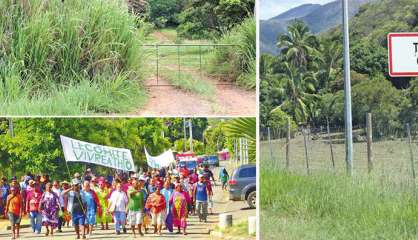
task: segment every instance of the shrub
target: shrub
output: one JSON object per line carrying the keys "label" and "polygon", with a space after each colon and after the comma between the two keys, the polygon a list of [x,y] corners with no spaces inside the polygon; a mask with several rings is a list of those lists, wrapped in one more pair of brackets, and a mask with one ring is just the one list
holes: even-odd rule
{"label": "shrub", "polygon": [[217,42],[221,44],[236,44],[238,47],[229,47],[217,48],[210,57],[209,71],[213,73],[226,74],[230,76],[232,80],[236,81],[240,85],[251,89],[255,89],[256,83],[256,23],[254,18],[248,18],[241,24],[237,26],[220,38]]}

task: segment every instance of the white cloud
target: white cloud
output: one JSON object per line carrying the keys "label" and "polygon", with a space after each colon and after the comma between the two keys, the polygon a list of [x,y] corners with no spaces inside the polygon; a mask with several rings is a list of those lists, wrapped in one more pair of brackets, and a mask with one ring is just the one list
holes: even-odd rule
{"label": "white cloud", "polygon": [[260,19],[268,19],[278,15],[292,8],[299,6],[303,4],[313,3],[314,4],[323,4],[336,0],[260,0]]}

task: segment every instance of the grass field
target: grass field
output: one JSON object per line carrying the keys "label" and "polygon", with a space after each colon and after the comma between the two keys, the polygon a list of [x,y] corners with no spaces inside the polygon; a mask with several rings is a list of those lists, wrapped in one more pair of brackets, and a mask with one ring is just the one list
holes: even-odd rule
{"label": "grass field", "polygon": [[[261,162],[260,191],[261,223],[260,227],[262,239],[400,239],[418,239],[418,200],[414,195],[414,183],[412,179],[410,158],[408,145],[405,139],[375,142],[373,146],[374,154],[374,169],[371,174],[367,174],[367,152],[365,143],[354,143],[354,175],[348,178],[345,174],[345,165],[344,144],[334,144],[336,172],[332,169],[329,144],[320,140],[309,140],[308,145],[310,158],[311,174],[306,174],[304,145],[302,136],[296,136],[291,142],[290,165],[289,171],[283,170],[285,165],[285,140],[272,141],[271,145],[267,142],[261,142],[260,150]],[[415,161],[417,161],[418,148],[415,141],[413,146]]]}
{"label": "grass field", "polygon": [[[410,178],[411,166],[408,140],[399,138],[392,140],[378,141],[373,143],[373,163],[375,172],[385,176],[404,177]],[[309,164],[312,172],[333,171],[330,147],[327,141],[323,139],[316,140],[308,139],[308,144]],[[284,138],[279,140],[265,141],[260,142],[260,158],[262,163],[267,166],[284,167],[286,159],[286,143]],[[306,173],[306,163],[304,143],[302,135],[298,135],[290,141],[290,169],[302,173]],[[353,161],[354,171],[364,173],[368,172],[367,157],[367,144],[363,142],[354,143],[354,156]],[[335,169],[337,173],[344,173],[346,165],[345,162],[345,143],[338,144],[334,143],[333,148],[334,153]],[[418,151],[417,142],[413,142],[414,156],[418,157]]]}

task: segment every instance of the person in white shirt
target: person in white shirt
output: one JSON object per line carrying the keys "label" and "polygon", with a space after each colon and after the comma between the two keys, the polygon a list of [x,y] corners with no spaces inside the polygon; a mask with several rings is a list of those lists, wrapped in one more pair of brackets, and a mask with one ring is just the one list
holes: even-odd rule
{"label": "person in white shirt", "polygon": [[118,235],[120,235],[121,226],[124,226],[126,222],[126,207],[128,202],[128,198],[126,194],[121,188],[121,183],[117,183],[115,191],[113,191],[109,199],[109,208],[106,210],[110,213],[113,213],[114,217],[115,227],[117,236]]}

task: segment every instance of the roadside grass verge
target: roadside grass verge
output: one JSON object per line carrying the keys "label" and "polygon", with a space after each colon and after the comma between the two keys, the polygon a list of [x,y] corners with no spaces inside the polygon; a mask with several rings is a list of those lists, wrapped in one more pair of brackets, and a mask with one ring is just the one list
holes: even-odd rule
{"label": "roadside grass verge", "polygon": [[160,72],[160,76],[167,80],[172,84],[177,87],[181,89],[193,92],[204,96],[210,99],[214,98],[215,90],[214,86],[208,83],[197,78],[192,74],[184,72],[179,72],[174,70],[164,69],[164,70]]}
{"label": "roadside grass verge", "polygon": [[138,107],[141,103],[132,100],[144,95],[141,84],[143,64],[141,42],[143,32],[136,27],[136,19],[128,13],[125,0],[90,0],[54,1],[34,0],[26,1],[0,1],[0,99],[1,113],[9,115],[30,115],[39,113],[43,115],[71,115],[81,113],[106,113],[113,112],[118,113]]}
{"label": "roadside grass verge", "polygon": [[363,176],[355,175],[351,178],[327,173],[320,173],[313,175],[300,175],[280,170],[275,170],[262,165],[260,181],[260,195],[261,218],[260,232],[261,239],[362,239],[416,239],[418,235],[418,204],[410,188],[399,186],[373,175]]}
{"label": "roadside grass verge", "polygon": [[242,221],[235,224],[232,225],[234,226],[221,230],[218,225],[215,227],[215,231],[220,232],[222,232],[224,238],[229,237],[236,237],[234,238],[241,237],[255,237],[255,233],[254,235],[249,235],[248,232],[248,221]]}
{"label": "roadside grass verge", "polygon": [[146,94],[144,90],[137,91],[142,87],[132,82],[120,78],[113,81],[107,81],[100,84],[84,80],[76,84],[71,84],[68,86],[63,86],[57,87],[47,94],[41,94],[30,97],[24,94],[12,102],[0,102],[0,115],[11,115],[20,116],[29,115],[33,116],[54,115],[58,115],[62,116],[69,115],[93,115],[103,113],[111,113],[128,112],[135,108],[144,104],[146,100]]}

